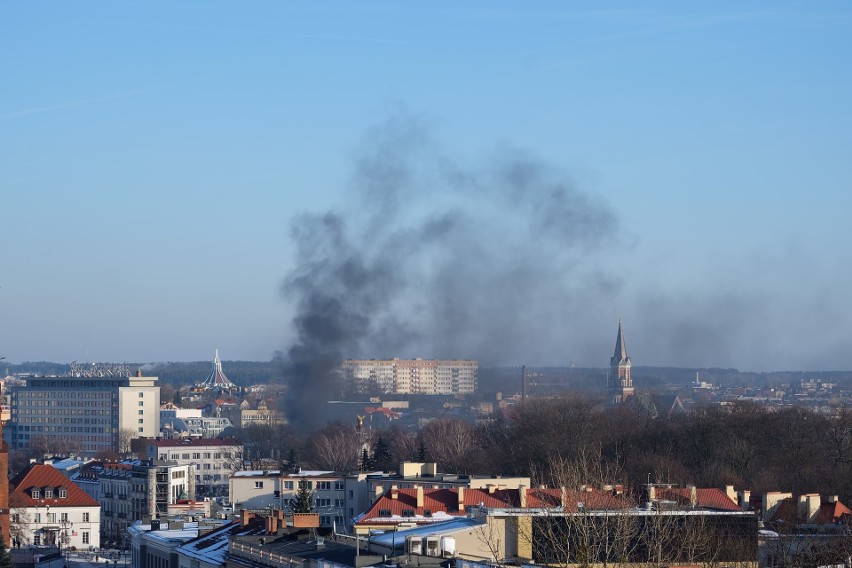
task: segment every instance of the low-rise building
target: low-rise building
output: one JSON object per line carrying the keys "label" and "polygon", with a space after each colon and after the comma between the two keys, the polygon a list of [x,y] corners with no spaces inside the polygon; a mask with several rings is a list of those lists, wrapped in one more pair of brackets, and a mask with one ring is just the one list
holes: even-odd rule
{"label": "low-rise building", "polygon": [[85,550],[100,547],[100,504],[69,479],[50,465],[32,463],[10,481],[10,499],[11,535],[13,546],[56,546],[61,550],[70,548]]}

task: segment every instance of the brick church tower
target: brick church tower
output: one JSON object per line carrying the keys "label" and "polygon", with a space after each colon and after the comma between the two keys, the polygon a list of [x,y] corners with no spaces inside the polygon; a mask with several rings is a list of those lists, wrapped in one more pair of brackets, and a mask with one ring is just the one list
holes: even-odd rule
{"label": "brick church tower", "polygon": [[630,373],[631,367],[630,357],[627,354],[626,344],[624,340],[622,321],[619,320],[618,332],[616,342],[614,354],[610,361],[610,371],[608,377],[608,381],[607,390],[609,398],[611,404],[620,404],[634,394],[634,390]]}

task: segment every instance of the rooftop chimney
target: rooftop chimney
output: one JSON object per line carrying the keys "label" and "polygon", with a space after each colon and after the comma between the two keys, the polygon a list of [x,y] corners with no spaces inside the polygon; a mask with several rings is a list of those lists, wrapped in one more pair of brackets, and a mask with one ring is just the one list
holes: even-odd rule
{"label": "rooftop chimney", "polygon": [[464,487],[459,487],[457,491],[458,499],[458,512],[464,512],[465,510]]}
{"label": "rooftop chimney", "polygon": [[416,504],[417,508],[424,508],[424,488],[419,485],[416,488]]}
{"label": "rooftop chimney", "polygon": [[522,484],[518,486],[519,499],[520,507],[525,509],[527,506],[527,487]]}
{"label": "rooftop chimney", "polygon": [[392,484],[391,487],[391,499],[395,499],[394,500],[398,499],[398,495],[399,491],[398,492],[398,487],[396,484]]}

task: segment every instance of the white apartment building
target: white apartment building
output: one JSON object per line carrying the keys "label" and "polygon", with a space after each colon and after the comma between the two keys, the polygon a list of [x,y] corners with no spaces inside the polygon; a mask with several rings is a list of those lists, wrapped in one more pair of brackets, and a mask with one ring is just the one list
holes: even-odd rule
{"label": "white apartment building", "polygon": [[243,460],[243,446],[236,439],[230,438],[223,439],[183,438],[181,439],[154,439],[145,441],[147,459],[175,462],[179,465],[190,465],[194,467],[195,483],[195,495],[190,494],[188,498],[193,499],[228,495],[229,489],[228,478]]}
{"label": "white apartment building", "polygon": [[356,390],[362,392],[377,391],[392,394],[414,394],[439,395],[472,394],[477,389],[478,373],[478,360],[397,359],[385,360],[348,360],[343,363],[342,371],[346,379],[353,382]]}
{"label": "white apartment building", "polygon": [[296,496],[301,484],[311,491],[314,509],[320,516],[320,527],[336,526],[341,531],[347,523],[347,503],[346,474],[332,471],[312,471],[304,470],[298,473],[283,473],[278,470],[245,470],[233,473],[230,479],[229,499],[235,509],[260,510],[278,509],[286,512],[290,511],[290,503]]}
{"label": "white apartment building", "polygon": [[51,465],[32,463],[9,483],[15,488],[10,495],[10,518],[12,527],[11,538],[13,547],[38,546],[58,546],[60,550],[70,549],[87,550],[100,547],[100,504]]}
{"label": "white apartment building", "polygon": [[93,455],[100,452],[129,450],[129,439],[158,436],[160,429],[160,391],[156,377],[144,377],[139,373],[135,376],[80,376],[74,375],[27,378],[24,385],[11,387],[10,442],[15,449],[44,449],[50,452],[77,452],[83,455]]}

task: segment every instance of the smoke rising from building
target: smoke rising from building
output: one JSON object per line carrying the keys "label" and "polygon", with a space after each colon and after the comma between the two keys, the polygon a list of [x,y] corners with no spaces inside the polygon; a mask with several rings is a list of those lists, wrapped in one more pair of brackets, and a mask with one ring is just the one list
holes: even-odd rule
{"label": "smoke rising from building", "polygon": [[401,357],[476,358],[487,364],[517,364],[523,360],[563,364],[582,343],[582,324],[598,299],[610,296],[620,283],[598,261],[601,251],[614,242],[619,220],[604,201],[577,188],[567,176],[525,152],[503,148],[480,169],[457,163],[444,153],[424,121],[400,111],[369,133],[357,158],[349,200],[333,211],[297,216],[292,227],[297,263],[283,285],[284,295],[296,303],[296,342],[282,357],[289,386],[291,422],[311,421],[317,416],[314,401],[336,396],[335,368],[345,358]]}

